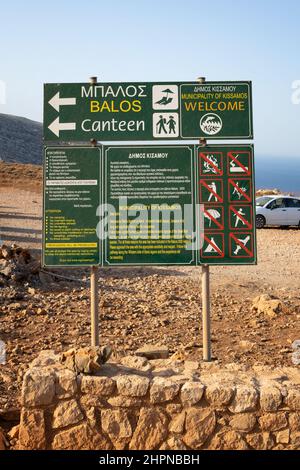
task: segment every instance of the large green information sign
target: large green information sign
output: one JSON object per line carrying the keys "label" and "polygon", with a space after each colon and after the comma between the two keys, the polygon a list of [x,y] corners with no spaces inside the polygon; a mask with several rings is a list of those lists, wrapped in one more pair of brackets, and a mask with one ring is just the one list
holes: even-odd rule
{"label": "large green information sign", "polygon": [[210,139],[249,139],[253,137],[252,122],[252,101],[251,82],[208,82],[204,83],[186,82],[145,83],[106,83],[88,84],[84,83],[46,84],[44,91],[44,139],[48,142],[58,142],[87,141],[94,139],[101,142],[108,141],[137,141],[195,139],[203,138]]}
{"label": "large green information sign", "polygon": [[100,186],[100,162],[101,148],[49,147],[45,149],[44,164],[44,214],[43,263],[48,266],[58,266],[97,265],[100,261],[100,244],[96,231],[98,220],[96,213],[99,204]]}
{"label": "large green information sign", "polygon": [[193,172],[194,154],[194,146],[159,146],[131,147],[124,146],[120,147],[105,147],[104,156],[104,163],[105,201],[113,208],[118,207],[117,211],[111,210],[109,236],[106,241],[104,250],[105,256],[104,263],[109,265],[120,264],[124,265],[133,264],[139,265],[148,264],[181,264],[185,265],[196,264],[196,251],[192,249],[192,245],[194,233],[194,176]]}
{"label": "large green information sign", "polygon": [[142,146],[132,146],[70,147],[49,147],[45,149],[44,220],[44,251],[43,258],[45,266],[80,266],[99,265],[103,266],[132,265],[196,265],[207,264],[232,265],[256,263],[255,214],[253,145],[225,145],[203,146],[196,145]]}

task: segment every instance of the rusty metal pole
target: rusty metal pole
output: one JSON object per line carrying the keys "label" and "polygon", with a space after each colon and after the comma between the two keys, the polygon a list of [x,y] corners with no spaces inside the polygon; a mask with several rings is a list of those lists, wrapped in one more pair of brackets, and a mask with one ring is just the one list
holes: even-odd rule
{"label": "rusty metal pole", "polygon": [[[210,276],[209,265],[204,264],[202,267],[202,320],[203,342],[203,361],[210,362],[211,360],[211,330],[210,307]],[[198,143],[203,147],[207,144],[206,139],[201,138]],[[205,77],[199,77],[198,80],[199,83],[205,83]]]}
{"label": "rusty metal pole", "polygon": [[[99,346],[99,287],[98,283],[99,279],[99,270],[98,266],[92,266],[90,274],[90,304],[91,326],[91,346]],[[90,77],[90,84],[97,84],[97,77]],[[95,147],[97,144],[97,140],[91,139],[91,145]]]}

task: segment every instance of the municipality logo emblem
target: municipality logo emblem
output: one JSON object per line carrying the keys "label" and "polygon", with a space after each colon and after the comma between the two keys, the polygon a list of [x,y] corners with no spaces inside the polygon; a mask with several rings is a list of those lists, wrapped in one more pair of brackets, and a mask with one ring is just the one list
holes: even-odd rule
{"label": "municipality logo emblem", "polygon": [[200,127],[203,132],[208,135],[215,135],[219,133],[222,128],[223,124],[221,119],[217,114],[213,113],[208,113],[203,116],[200,121]]}

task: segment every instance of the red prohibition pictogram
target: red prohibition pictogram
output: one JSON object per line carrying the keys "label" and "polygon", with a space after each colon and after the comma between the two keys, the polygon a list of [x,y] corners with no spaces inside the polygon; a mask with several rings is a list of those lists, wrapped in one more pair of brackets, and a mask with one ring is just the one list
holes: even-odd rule
{"label": "red prohibition pictogram", "polygon": [[[236,234],[232,233],[229,234],[231,240],[230,241],[230,255],[231,257],[240,258],[246,258],[253,257],[254,255],[253,248],[253,244],[252,233],[247,233],[243,232],[243,233]],[[250,248],[246,247],[250,241]],[[233,249],[233,244],[235,245]]]}
{"label": "red prohibition pictogram", "polygon": [[[237,175],[250,176],[251,174],[251,163],[250,152],[242,151],[240,152],[228,152],[228,174],[230,175],[239,174]],[[246,156],[247,158],[247,165],[245,162],[245,164],[240,161],[239,157],[244,157]]]}
{"label": "red prohibition pictogram", "polygon": [[[241,205],[236,207],[231,205],[230,205],[229,209],[230,209],[229,217],[230,229],[237,230],[235,229],[243,230],[241,229],[251,230],[253,226],[252,219],[252,207],[250,206],[245,206]],[[242,211],[246,209],[250,210],[249,211],[249,215],[250,219],[249,221],[246,217],[246,214]],[[236,222],[235,226],[233,226],[231,218],[231,214],[232,215],[236,218]],[[241,226],[239,226],[239,223],[241,223]]]}
{"label": "red prohibition pictogram", "polygon": [[221,237],[222,243],[221,242],[222,248],[220,248],[218,244],[214,239],[213,234],[205,235],[207,234],[203,234],[201,235],[203,239],[203,240],[207,242],[205,249],[202,246],[201,253],[202,258],[224,258],[225,254],[224,249],[224,234],[217,234],[215,235]]}
{"label": "red prohibition pictogram", "polygon": [[201,211],[203,214],[204,219],[207,221],[208,225],[204,223],[205,230],[206,232],[210,230],[224,230],[224,208],[221,206],[206,207],[207,206],[201,206]]}
{"label": "red prohibition pictogram", "polygon": [[[222,176],[223,174],[223,164],[222,153],[220,152],[216,152],[212,153],[208,152],[204,153],[205,152],[200,152],[200,175],[203,176],[211,176],[214,174],[217,176]],[[206,166],[206,170],[203,169],[203,166]]]}
{"label": "red prohibition pictogram", "polygon": [[[201,195],[201,202],[216,203],[223,203],[223,181],[221,180],[205,180],[201,179],[200,181],[200,185],[202,185],[209,192],[209,196],[206,200],[204,199],[203,198],[202,191],[200,191]],[[217,187],[216,183],[220,184],[220,187],[222,195],[218,194],[217,189]]]}
{"label": "red prohibition pictogram", "polygon": [[[229,201],[232,202],[237,202],[239,201],[235,199],[231,199],[234,192],[238,194],[239,194],[239,198],[240,202],[252,202],[252,201],[251,197],[252,193],[251,179],[247,180],[248,184],[249,182],[249,195],[246,188],[245,190],[244,188],[239,186],[239,184],[245,182],[246,180],[242,179],[236,179],[234,180],[229,178],[228,181]],[[233,187],[233,192],[231,195],[231,190]]]}

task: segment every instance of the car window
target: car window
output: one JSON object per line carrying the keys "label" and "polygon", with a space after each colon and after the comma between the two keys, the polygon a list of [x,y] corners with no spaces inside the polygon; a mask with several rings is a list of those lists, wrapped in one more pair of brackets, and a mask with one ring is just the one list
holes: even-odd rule
{"label": "car window", "polygon": [[271,201],[267,207],[269,209],[276,209],[286,207],[285,203],[283,198],[278,198],[272,201]]}
{"label": "car window", "polygon": [[289,199],[288,200],[288,207],[293,208],[300,208],[300,199],[295,199],[297,198],[293,199],[291,198]]}
{"label": "car window", "polygon": [[256,206],[260,207],[264,207],[266,203],[270,201],[274,198],[270,197],[260,197],[256,199]]}

